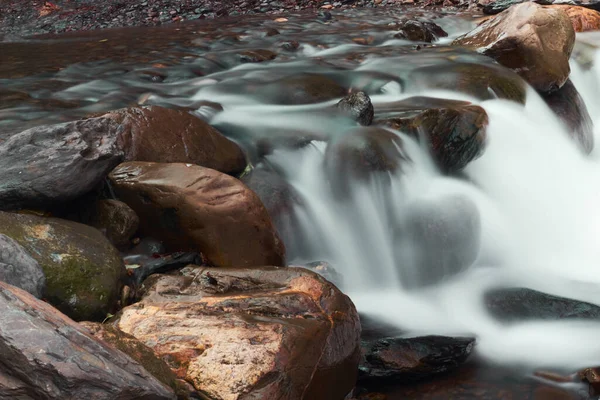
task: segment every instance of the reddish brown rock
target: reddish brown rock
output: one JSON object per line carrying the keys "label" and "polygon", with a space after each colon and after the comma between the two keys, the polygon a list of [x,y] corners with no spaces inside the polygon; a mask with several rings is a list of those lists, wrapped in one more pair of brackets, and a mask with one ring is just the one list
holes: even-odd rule
{"label": "reddish brown rock", "polygon": [[168,164],[132,162],[119,165],[110,175],[117,196],[135,210],[140,218],[140,231],[143,235],[161,239],[170,251],[184,251],[189,250],[202,252],[210,263],[217,266],[239,266],[284,265],[285,249],[276,232],[269,216],[258,196],[237,179],[211,169],[189,164]]}
{"label": "reddish brown rock", "polygon": [[221,172],[232,174],[242,172],[246,166],[245,156],[239,146],[225,137],[219,132],[201,119],[196,117],[185,110],[179,110],[169,109],[157,106],[135,107],[115,111],[105,114],[104,117],[112,119],[119,123],[121,127],[118,143],[119,147],[125,152],[125,161],[143,161],[169,163],[176,162],[192,163],[217,170]]}
{"label": "reddish brown rock", "polygon": [[49,305],[35,298],[26,292],[0,281],[0,352],[2,356],[2,362],[0,366],[0,399],[48,399],[59,400],[68,399],[107,400],[112,399],[175,400],[173,391],[158,381],[136,362],[123,353],[94,338],[82,327]]}
{"label": "reddish brown rock", "polygon": [[193,384],[196,389],[215,399],[230,400],[255,398],[268,399],[342,400],[355,384],[359,356],[360,325],[357,313],[351,301],[334,286],[316,274],[303,269],[266,267],[249,269],[223,269],[188,267],[179,275],[155,275],[147,279],[144,285],[146,289],[141,301],[124,309],[115,324],[120,329],[131,334],[149,346],[168,363],[178,376]]}
{"label": "reddish brown rock", "polygon": [[446,172],[456,172],[464,168],[468,163],[481,156],[485,150],[488,119],[486,112],[483,108],[467,102],[420,97],[413,97],[408,99],[393,103],[389,103],[377,106],[377,123],[386,125],[411,135],[426,143],[434,160],[441,169]]}
{"label": "reddish brown rock", "polygon": [[499,63],[517,72],[537,90],[543,92],[549,92],[559,89],[568,78],[570,72],[569,59],[575,40],[575,32],[567,14],[563,10],[554,8],[546,8],[531,2],[516,5],[486,21],[470,32],[456,39],[452,44],[473,48],[484,54],[496,59]]}
{"label": "reddish brown rock", "polygon": [[271,103],[287,105],[308,104],[323,102],[337,98],[341,98],[347,94],[347,89],[338,84],[336,81],[327,76],[316,74],[298,74],[277,80],[262,86],[259,90],[259,96]]}
{"label": "reddish brown rock", "polygon": [[600,14],[598,11],[578,6],[570,5],[560,5],[555,5],[547,6],[545,7],[559,9],[565,12],[568,16],[576,33],[579,32],[591,31],[600,29]]}

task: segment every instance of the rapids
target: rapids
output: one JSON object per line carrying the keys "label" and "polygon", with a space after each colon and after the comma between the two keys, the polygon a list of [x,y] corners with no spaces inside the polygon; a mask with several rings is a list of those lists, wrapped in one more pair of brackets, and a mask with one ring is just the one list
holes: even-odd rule
{"label": "rapids", "polygon": [[[600,168],[599,149],[590,156],[582,155],[552,112],[532,89],[528,89],[526,106],[495,98],[493,90],[487,98],[431,87],[428,76],[417,80],[421,68],[460,62],[490,64],[485,57],[458,50],[447,50],[443,45],[474,25],[467,17],[444,15],[434,21],[451,34],[433,47],[416,48],[411,42],[394,39],[387,27],[400,16],[392,11],[373,13],[355,11],[336,15],[333,24],[293,15],[286,23],[246,21],[226,23],[218,29],[190,23],[179,28],[113,31],[34,40],[23,43],[23,54],[8,42],[0,45],[8,63],[21,63],[22,68],[2,66],[0,84],[5,90],[28,93],[31,98],[0,108],[0,126],[5,132],[35,124],[62,121],[135,103],[187,106],[245,147],[256,164],[256,142],[263,139],[285,141],[301,130],[314,140],[306,147],[277,148],[265,158],[299,193],[302,202],[295,209],[302,240],[290,247],[290,264],[326,259],[344,277],[340,287],[352,298],[361,313],[378,317],[412,335],[429,334],[476,335],[478,356],[533,371],[540,368],[573,369],[600,364],[600,322],[548,321],[503,324],[490,317],[483,305],[483,293],[493,287],[524,287],[600,305],[599,245],[600,229]],[[344,78],[350,86],[366,89],[376,106],[417,95],[470,101],[483,107],[489,115],[488,146],[483,156],[468,165],[461,177],[442,176],[423,147],[400,131],[410,163],[389,185],[355,185],[343,201],[332,194],[322,167],[326,140],[352,125],[325,110],[336,102],[298,106],[276,105],[268,99],[274,94],[265,89],[273,78],[304,72],[318,72]],[[424,250],[415,242],[394,240],[394,227],[409,218],[412,210],[422,203],[452,213],[456,197],[477,206],[481,228],[480,250],[473,266],[432,286],[413,288]],[[591,60],[587,65],[573,58],[571,78],[595,119],[596,133],[600,132],[600,51],[584,43],[594,38],[583,33],[577,40]],[[282,51],[276,60],[259,63],[239,63],[234,56],[236,50],[277,47],[283,39],[299,41],[298,52]],[[56,60],[30,61],[26,52],[53,48],[73,54],[58,54]],[[108,53],[109,61],[99,61],[105,41],[115,44],[117,54]],[[352,37],[372,37],[372,43],[366,46],[353,43]],[[216,114],[204,101],[221,103],[225,111]],[[275,26],[282,35],[266,36],[263,30]],[[238,36],[235,41],[223,33],[228,30]],[[205,33],[215,40],[202,39]]]}

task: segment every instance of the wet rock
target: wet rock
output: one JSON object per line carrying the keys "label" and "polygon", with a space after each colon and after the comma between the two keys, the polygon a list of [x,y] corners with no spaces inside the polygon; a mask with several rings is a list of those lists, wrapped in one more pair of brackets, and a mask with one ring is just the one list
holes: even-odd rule
{"label": "wet rock", "polygon": [[398,22],[398,32],[393,36],[398,39],[404,39],[412,41],[425,42],[431,43],[441,37],[447,37],[448,35],[440,26],[430,21],[412,20],[405,19]]}
{"label": "wet rock", "polygon": [[362,91],[350,93],[337,103],[336,107],[343,113],[355,120],[360,124],[364,126],[368,126],[372,123],[374,114],[374,108],[368,95]]}
{"label": "wet rock", "polygon": [[338,286],[341,286],[343,282],[343,276],[329,263],[325,261],[317,261],[299,265],[296,267],[305,268],[318,274],[322,276],[327,280],[332,283]]}
{"label": "wet rock", "polygon": [[179,162],[196,164],[222,172],[233,174],[241,172],[246,168],[246,162],[245,157],[238,145],[226,138],[204,121],[184,110],[176,110],[155,106],[135,107],[114,111],[104,116],[121,124],[121,132],[119,136],[119,147],[125,152],[125,161],[143,161],[169,163]]}
{"label": "wet rock", "polygon": [[2,363],[0,367],[0,398],[7,399],[132,399],[149,400],[176,399],[173,391],[158,381],[136,362],[124,354],[95,339],[83,328],[50,306],[16,287],[0,282],[0,348],[2,352]]}
{"label": "wet rock", "polygon": [[41,298],[45,289],[46,278],[42,269],[38,262],[18,243],[6,235],[0,234],[0,280],[24,290],[36,297]]}
{"label": "wet rock", "polygon": [[267,167],[263,164],[258,166],[248,174],[241,178],[242,182],[259,197],[266,209],[274,225],[279,236],[285,245],[287,257],[291,259],[300,254],[305,239],[303,233],[299,227],[300,222],[296,213],[296,207],[301,206],[302,202],[301,197],[289,183],[275,170]]}
{"label": "wet rock", "polygon": [[135,212],[126,204],[117,200],[109,199],[105,200],[99,200],[92,203],[91,209],[83,210],[81,217],[78,221],[94,227],[101,231],[117,248],[127,248],[131,244],[130,240],[137,231],[139,224],[139,218]]}
{"label": "wet rock", "polygon": [[593,150],[594,144],[594,128],[592,120],[585,104],[572,82],[568,79],[562,88],[552,93],[543,95],[543,99],[564,124],[568,132],[584,153],[588,154]]}
{"label": "wet rock", "polygon": [[185,390],[179,382],[175,374],[164,361],[155,354],[152,349],[141,342],[131,335],[123,332],[112,325],[89,322],[82,322],[79,324],[89,331],[92,336],[106,343],[116,350],[121,352],[130,357],[138,363],[155,378],[166,386],[169,387],[183,398],[187,398]]}
{"label": "wet rock", "polygon": [[0,168],[2,172],[0,179],[0,209],[15,209],[23,207],[44,207],[72,200],[90,191],[122,160],[123,154],[117,146],[117,138],[118,124],[106,118],[94,118],[86,120],[32,128],[12,136],[0,145]]}
{"label": "wet rock", "polygon": [[[493,0],[483,5],[482,9],[484,13],[490,15],[494,15],[504,11],[514,5],[520,4],[532,0]],[[552,4],[552,0],[540,0],[535,3],[542,4],[546,4],[544,5]],[[482,2],[478,3],[482,5]]]}
{"label": "wet rock", "polygon": [[568,78],[570,72],[569,59],[575,40],[575,33],[568,16],[565,12],[559,9],[545,8],[532,2],[526,2],[515,6],[486,21],[470,32],[456,39],[452,44],[473,48],[480,52],[497,60],[500,64],[512,69],[520,75],[536,89],[542,92],[551,92],[560,88]]}
{"label": "wet rock", "polygon": [[424,379],[454,369],[464,363],[470,355],[476,340],[472,338],[436,336],[426,336],[411,338],[389,338],[361,342],[363,358],[359,367],[359,381],[405,381]]}
{"label": "wet rock", "polygon": [[131,162],[121,164],[109,176],[118,197],[134,209],[140,217],[140,231],[143,235],[162,239],[169,251],[200,251],[213,266],[239,266],[284,265],[285,249],[276,233],[267,211],[258,197],[239,180],[211,169],[189,164],[170,164]]}
{"label": "wet rock", "polygon": [[525,288],[503,288],[490,291],[485,294],[484,298],[487,309],[494,317],[504,322],[512,322],[535,319],[542,320],[579,319],[591,319],[596,320],[600,319],[600,307],[592,304],[572,299],[564,298],[548,294]]}
{"label": "wet rock", "polygon": [[43,297],[60,310],[75,320],[103,320],[109,312],[113,312],[119,296],[125,271],[119,253],[97,229],[82,224],[54,218],[48,218],[30,215],[0,212],[0,232],[18,242],[41,265],[46,277],[46,289]]}
{"label": "wet rock", "polygon": [[[554,3],[553,7],[580,7],[600,11],[600,1],[594,0],[535,0],[535,3],[542,5],[551,5]],[[483,5],[483,12],[487,14],[497,14],[507,9],[513,5],[523,3],[530,0],[495,0],[497,1],[492,1],[487,4]],[[574,29],[576,25],[572,17],[571,19],[574,24]],[[478,3],[481,4],[482,0]]]}
{"label": "wet rock", "polygon": [[255,50],[246,50],[239,53],[240,61],[244,63],[258,63],[272,60],[276,58],[277,54],[269,50],[263,49],[257,49]]}
{"label": "wet rock", "polygon": [[248,269],[222,269],[190,267],[184,269],[181,276],[166,275],[150,277],[145,283],[146,291],[142,301],[124,309],[115,324],[120,329],[131,334],[154,350],[183,379],[210,398],[230,399],[255,398],[267,399],[280,397],[284,392],[287,398],[301,398],[319,400],[342,399],[355,385],[359,355],[360,325],[356,311],[349,298],[317,274],[302,269],[265,267]]}
{"label": "wet rock", "polygon": [[548,8],[555,8],[564,11],[569,17],[575,32],[580,32],[600,30],[600,14],[598,11],[578,6],[566,5],[560,5],[556,5],[548,6]]}
{"label": "wet rock", "polygon": [[469,268],[475,261],[479,253],[481,237],[481,224],[479,212],[475,203],[465,197],[459,196],[448,196],[437,200],[422,199],[407,206],[405,216],[399,223],[395,233],[396,243],[395,249],[396,261],[400,275],[402,285],[407,288],[412,288],[435,284],[446,278],[457,274]]}
{"label": "wet rock", "polygon": [[341,86],[334,80],[324,75],[312,74],[298,74],[266,84],[260,89],[259,96],[270,103],[286,105],[308,104],[324,102],[330,100],[343,97],[347,94],[347,90]]}
{"label": "wet rock", "polygon": [[157,273],[164,273],[185,267],[186,266],[191,264],[200,265],[202,264],[202,258],[200,254],[192,252],[185,253],[183,252],[176,253],[154,257],[149,259],[142,260],[140,264],[130,272],[131,280],[135,287],[139,287],[148,276]]}
{"label": "wet rock", "polygon": [[324,165],[325,172],[335,193],[341,195],[348,192],[356,181],[366,182],[372,179],[389,179],[389,174],[398,174],[401,170],[402,164],[408,160],[403,151],[402,139],[395,134],[385,129],[377,127],[363,127],[351,130],[332,139],[329,143],[325,152]]}
{"label": "wet rock", "polygon": [[514,72],[497,65],[457,62],[452,64],[432,65],[418,68],[408,76],[406,87],[407,91],[417,91],[425,89],[439,89],[459,91],[482,100],[501,98],[524,104],[526,97],[526,83]]}
{"label": "wet rock", "polygon": [[377,107],[377,123],[386,125],[411,135],[421,141],[426,143],[433,158],[439,167],[445,172],[450,173],[460,171],[469,163],[482,155],[486,144],[486,130],[488,123],[488,118],[484,109],[467,102],[444,100],[422,97],[414,97],[397,102],[385,104]]}

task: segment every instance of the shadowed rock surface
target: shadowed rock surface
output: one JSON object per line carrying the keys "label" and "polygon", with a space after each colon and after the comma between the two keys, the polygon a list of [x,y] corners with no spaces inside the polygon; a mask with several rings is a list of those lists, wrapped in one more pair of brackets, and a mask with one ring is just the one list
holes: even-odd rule
{"label": "shadowed rock surface", "polygon": [[95,339],[83,328],[50,306],[17,288],[0,281],[0,352],[2,359],[0,366],[0,397],[4,399],[50,399],[54,400],[75,399],[103,400],[116,399],[164,400],[172,400],[176,398],[172,390],[162,384],[146,371],[136,362],[124,354]]}
{"label": "shadowed rock surface", "polygon": [[0,280],[24,290],[38,298],[42,298],[45,288],[46,279],[43,270],[37,261],[17,242],[6,235],[0,234]]}

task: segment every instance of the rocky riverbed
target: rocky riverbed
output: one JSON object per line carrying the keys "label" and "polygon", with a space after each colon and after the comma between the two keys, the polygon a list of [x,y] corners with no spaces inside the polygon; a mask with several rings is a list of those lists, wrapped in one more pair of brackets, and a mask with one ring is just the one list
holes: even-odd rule
{"label": "rocky riverbed", "polygon": [[[478,330],[474,325],[420,325],[418,313],[401,321],[361,307],[354,295],[367,288],[381,297],[391,288],[407,297],[397,307],[411,314],[419,296],[441,299],[457,280],[495,274],[486,267],[502,257],[486,253],[486,209],[472,191],[484,187],[474,173],[499,139],[496,103],[510,116],[535,102],[556,127],[563,152],[553,156],[589,160],[594,149],[594,119],[571,77],[576,33],[600,29],[600,14],[588,7],[514,2],[480,3],[419,3],[410,7],[391,1],[146,1],[4,2],[1,17],[0,119],[0,397],[30,399],[350,399],[593,399],[599,394],[598,362],[593,354],[564,364],[527,360],[527,350],[512,364],[490,350],[488,330],[548,323],[598,324],[600,307],[596,302],[526,286],[523,281],[498,280],[491,286],[469,285],[479,308],[452,308],[448,315],[483,312],[493,322]],[[431,181],[451,180],[469,191],[422,196],[426,186],[414,176]],[[544,351],[570,352],[548,346]]]}

